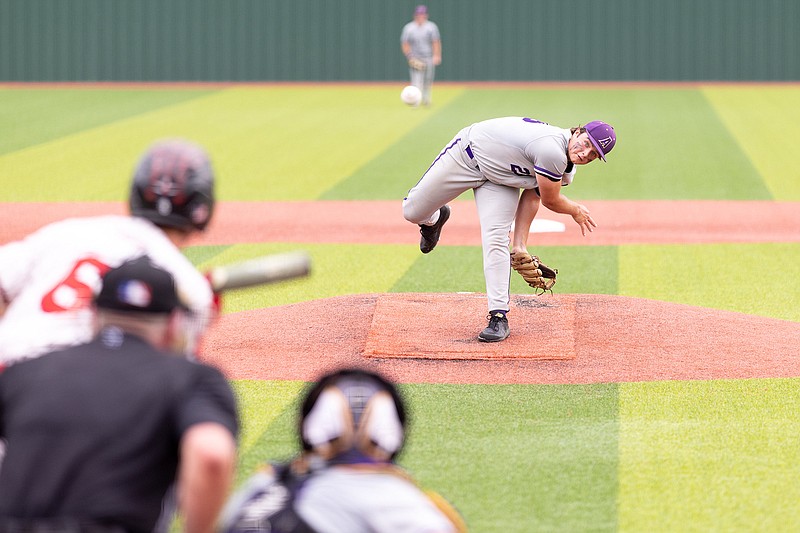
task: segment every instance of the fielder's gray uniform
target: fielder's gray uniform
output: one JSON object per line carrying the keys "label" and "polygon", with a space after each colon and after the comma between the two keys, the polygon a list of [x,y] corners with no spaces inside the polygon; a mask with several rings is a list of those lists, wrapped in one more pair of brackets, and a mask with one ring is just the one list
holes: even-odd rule
{"label": "fielder's gray uniform", "polygon": [[538,189],[538,179],[547,179],[568,184],[574,174],[574,166],[570,163],[567,150],[571,132],[533,119],[520,117],[504,117],[479,122],[462,129],[437,157],[417,184],[409,192],[403,203],[404,218],[416,224],[433,224],[439,209],[469,189],[473,189],[481,226],[484,270],[489,311],[509,310],[510,258],[510,230],[515,217],[521,189]]}
{"label": "fielder's gray uniform", "polygon": [[441,40],[438,26],[429,20],[420,25],[413,21],[405,25],[401,34],[401,43],[406,42],[410,45],[410,56],[425,61],[426,67],[423,71],[409,68],[410,83],[422,90],[422,103],[426,104],[431,102],[431,91],[434,78],[435,68],[433,61],[433,42]]}

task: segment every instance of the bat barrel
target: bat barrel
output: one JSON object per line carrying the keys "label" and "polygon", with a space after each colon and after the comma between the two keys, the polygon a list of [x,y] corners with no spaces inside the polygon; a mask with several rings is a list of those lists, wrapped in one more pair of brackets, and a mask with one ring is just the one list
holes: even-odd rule
{"label": "bat barrel", "polygon": [[305,251],[296,251],[265,256],[254,259],[212,269],[209,275],[213,290],[216,292],[249,287],[293,279],[306,276],[310,273],[311,263],[310,256]]}

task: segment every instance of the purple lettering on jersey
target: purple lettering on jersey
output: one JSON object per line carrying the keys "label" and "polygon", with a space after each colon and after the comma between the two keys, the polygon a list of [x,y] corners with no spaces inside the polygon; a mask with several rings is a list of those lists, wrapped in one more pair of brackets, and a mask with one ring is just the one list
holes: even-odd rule
{"label": "purple lettering on jersey", "polygon": [[522,176],[529,176],[531,175],[530,170],[524,167],[518,166],[520,165],[511,164],[511,170],[515,175]]}
{"label": "purple lettering on jersey", "polygon": [[527,118],[523,118],[523,121],[530,123],[538,124],[542,124],[549,125],[548,123],[534,119],[525,117]]}

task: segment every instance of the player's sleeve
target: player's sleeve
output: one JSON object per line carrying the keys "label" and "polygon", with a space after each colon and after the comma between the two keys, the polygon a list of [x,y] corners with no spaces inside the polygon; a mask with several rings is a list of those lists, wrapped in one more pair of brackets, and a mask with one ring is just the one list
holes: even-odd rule
{"label": "player's sleeve", "polygon": [[573,164],[572,162],[568,162],[568,163],[562,178],[561,183],[562,186],[567,186],[571,184],[573,180],[577,170],[577,165]]}
{"label": "player's sleeve", "polygon": [[534,164],[534,170],[537,175],[554,182],[561,182],[567,166],[567,156],[564,150],[556,143],[546,137],[532,142],[527,145],[525,150],[526,154]]}
{"label": "player's sleeve", "polygon": [[405,25],[401,33],[401,39],[400,37],[401,44],[407,42],[409,37],[409,29],[408,25]]}
{"label": "player's sleeve", "polygon": [[231,388],[224,376],[216,368],[203,364],[186,362],[194,367],[192,379],[183,393],[176,410],[177,431],[181,435],[193,425],[204,423],[214,423],[222,425],[230,431],[234,438],[238,438],[239,426],[235,397]]}
{"label": "player's sleeve", "polygon": [[432,24],[431,39],[433,41],[440,41],[441,39],[439,30],[438,26],[434,23],[430,23]]}

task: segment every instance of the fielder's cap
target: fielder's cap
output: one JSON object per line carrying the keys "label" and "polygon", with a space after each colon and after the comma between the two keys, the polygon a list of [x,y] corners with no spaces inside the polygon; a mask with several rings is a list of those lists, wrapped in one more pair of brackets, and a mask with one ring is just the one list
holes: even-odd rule
{"label": "fielder's cap", "polygon": [[606,123],[601,121],[592,121],[584,126],[591,141],[603,161],[606,161],[605,155],[612,150],[616,142],[616,135],[613,127]]}
{"label": "fielder's cap", "polygon": [[167,314],[176,309],[187,309],[178,296],[173,276],[168,272],[152,263],[149,257],[143,256],[125,262],[119,266],[110,270],[103,276],[101,289],[95,300],[95,305],[99,308],[116,311],[142,313]]}
{"label": "fielder's cap", "polygon": [[415,8],[414,13],[415,15],[422,14],[426,14],[428,13],[428,9],[426,5],[419,5]]}

